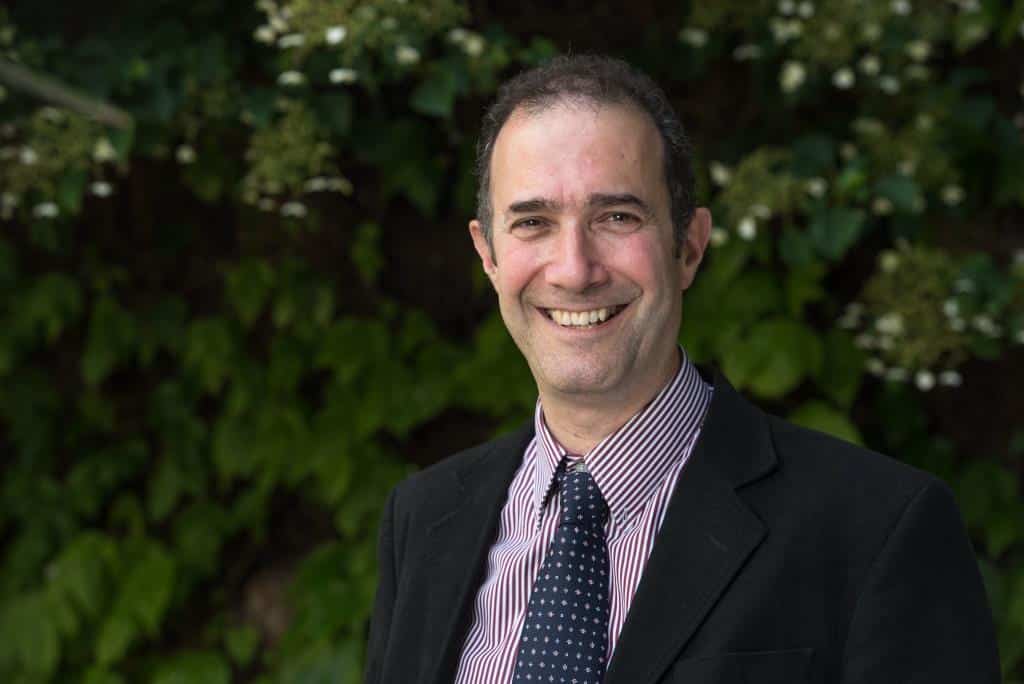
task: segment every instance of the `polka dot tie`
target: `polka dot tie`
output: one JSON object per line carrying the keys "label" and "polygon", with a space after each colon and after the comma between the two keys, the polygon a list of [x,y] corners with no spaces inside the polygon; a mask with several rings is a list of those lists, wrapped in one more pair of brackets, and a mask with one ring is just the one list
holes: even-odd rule
{"label": "polka dot tie", "polygon": [[609,610],[609,561],[603,525],[608,513],[608,507],[591,475],[581,463],[567,470],[560,469],[556,476],[561,499],[561,518],[531,592],[520,641],[513,678],[513,682],[547,682],[559,684],[600,684],[605,674]]}

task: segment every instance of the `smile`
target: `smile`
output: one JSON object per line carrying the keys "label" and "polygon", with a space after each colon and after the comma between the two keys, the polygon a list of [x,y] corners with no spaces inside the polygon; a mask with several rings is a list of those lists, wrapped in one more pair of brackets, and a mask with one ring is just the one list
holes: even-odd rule
{"label": "smile", "polygon": [[575,327],[580,328],[595,327],[614,317],[624,309],[626,305],[611,306],[585,311],[572,311],[556,309],[540,309],[547,317],[559,325],[565,327]]}

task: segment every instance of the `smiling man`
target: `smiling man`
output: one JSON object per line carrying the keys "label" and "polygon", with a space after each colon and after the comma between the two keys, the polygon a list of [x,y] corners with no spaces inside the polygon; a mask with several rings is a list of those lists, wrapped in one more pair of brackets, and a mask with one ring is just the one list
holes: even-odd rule
{"label": "smiling man", "polygon": [[939,480],[895,461],[766,415],[740,397],[720,374],[693,366],[677,343],[685,290],[692,284],[708,243],[711,215],[694,204],[690,154],[682,127],[659,87],[617,59],[581,56],[557,58],[506,83],[485,119],[479,146],[480,199],[470,232],[509,332],[529,364],[539,395],[534,418],[515,433],[456,455],[398,485],[387,504],[381,526],[380,577],[367,657],[367,682],[698,684],[756,682],[999,682],[993,625],[975,561],[949,490]]}

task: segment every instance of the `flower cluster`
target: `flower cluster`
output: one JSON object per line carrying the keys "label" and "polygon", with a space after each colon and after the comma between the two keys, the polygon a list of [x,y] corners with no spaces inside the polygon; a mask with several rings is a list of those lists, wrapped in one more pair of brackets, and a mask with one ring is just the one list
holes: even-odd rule
{"label": "flower cluster", "polygon": [[334,161],[335,153],[316,117],[302,103],[292,100],[283,100],[278,104],[282,112],[273,126],[254,132],[246,157],[249,163],[249,171],[243,181],[243,200],[265,211],[279,211],[284,217],[301,218],[307,216],[307,208],[301,197],[307,193],[322,192],[339,192],[346,195],[352,192],[352,184],[339,174]]}
{"label": "flower cluster", "polygon": [[959,264],[945,252],[901,242],[896,249],[886,250],[879,255],[877,272],[866,284],[858,300],[848,304],[838,324],[855,334],[855,344],[867,353],[865,368],[869,373],[893,382],[913,381],[920,390],[927,391],[938,385],[956,386],[963,381],[956,368],[979,346],[1006,338],[1007,322],[1014,322],[1016,342],[1024,343],[1023,325],[1024,302],[1013,302],[1012,292],[1024,284],[1024,277],[1004,281],[1002,288],[1012,296],[994,313],[992,303],[1001,297],[983,296],[979,283],[998,281],[1001,275],[988,264]]}
{"label": "flower cluster", "polygon": [[[267,20],[253,32],[256,41],[275,46],[280,52],[283,68],[277,78],[279,85],[290,87],[303,86],[310,78],[324,79],[330,83],[343,85],[357,82],[374,68],[373,59],[398,70],[407,69],[421,62],[423,48],[430,37],[455,27],[466,17],[463,5],[453,0],[429,0],[418,2],[403,0],[345,0],[337,2],[322,2],[318,0],[258,0],[257,6]],[[463,31],[465,35],[451,42],[462,45],[467,54],[479,54],[484,48],[483,37]],[[320,73],[311,60],[312,55],[320,57],[316,62],[329,64],[325,73]]]}
{"label": "flower cluster", "polygon": [[19,212],[37,219],[52,219],[76,208],[77,198],[86,191],[98,197],[108,197],[114,190],[109,178],[118,162],[118,153],[100,126],[79,115],[51,106],[42,106],[26,119],[0,125],[0,219],[11,219]]}

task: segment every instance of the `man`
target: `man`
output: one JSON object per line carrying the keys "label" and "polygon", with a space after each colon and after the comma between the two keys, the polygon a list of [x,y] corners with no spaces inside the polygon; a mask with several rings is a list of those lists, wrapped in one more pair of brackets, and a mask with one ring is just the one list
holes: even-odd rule
{"label": "man", "polygon": [[997,682],[1000,675],[993,626],[975,560],[949,489],[936,478],[876,454],[768,416],[741,398],[719,374],[694,368],[677,344],[683,293],[692,283],[708,242],[711,220],[707,209],[694,207],[690,158],[683,130],[658,86],[620,61],[586,56],[556,59],[505,84],[485,121],[479,147],[479,213],[468,227],[508,329],[528,362],[540,395],[534,420],[515,433],[453,456],[398,485],[386,504],[380,536],[380,579],[368,651],[367,682],[562,682],[622,684]]}

